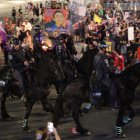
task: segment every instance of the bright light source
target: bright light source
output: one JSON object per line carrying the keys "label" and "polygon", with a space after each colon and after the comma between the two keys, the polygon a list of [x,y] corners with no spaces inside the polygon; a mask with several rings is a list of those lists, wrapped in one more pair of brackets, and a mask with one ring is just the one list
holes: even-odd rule
{"label": "bright light source", "polygon": [[12,0],[14,1],[9,1],[16,4],[22,3],[25,3],[25,0]]}

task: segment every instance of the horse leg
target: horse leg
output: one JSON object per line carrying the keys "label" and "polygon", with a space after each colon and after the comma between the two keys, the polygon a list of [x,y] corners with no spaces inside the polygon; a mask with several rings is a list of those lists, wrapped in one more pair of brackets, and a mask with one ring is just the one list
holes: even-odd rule
{"label": "horse leg", "polygon": [[57,127],[58,124],[63,112],[63,95],[58,95],[54,106],[53,115],[52,122],[53,122],[55,127]]}
{"label": "horse leg", "polygon": [[56,91],[57,94],[61,94],[59,92],[59,88],[60,88],[58,83],[56,82],[52,83],[54,84]]}
{"label": "horse leg", "polygon": [[79,119],[79,115],[81,104],[82,103],[76,103],[74,106],[72,115],[74,120],[76,124],[76,128],[77,132],[78,132],[82,135],[90,135],[90,131],[82,127],[82,126]]}
{"label": "horse leg", "polygon": [[28,121],[29,117],[31,113],[32,108],[35,102],[31,101],[33,102],[30,101],[27,101],[26,106],[26,113],[24,117],[22,126],[23,130],[23,131],[28,130],[29,130]]}
{"label": "horse leg", "polygon": [[6,99],[8,96],[8,92],[3,92],[1,98],[1,115],[3,119],[10,118],[10,116],[7,112],[5,104],[6,100]]}
{"label": "horse leg", "polygon": [[129,105],[127,109],[129,111],[129,115],[128,116],[132,119],[135,115],[134,109],[130,106],[132,105]]}
{"label": "horse leg", "polygon": [[132,121],[132,119],[135,115],[135,113],[132,107],[131,106],[130,104],[127,108],[127,113],[124,118],[123,121],[126,125],[127,124]]}
{"label": "horse leg", "polygon": [[41,100],[41,101],[43,108],[44,111],[53,113],[53,105],[48,101],[47,96],[43,96]]}
{"label": "horse leg", "polygon": [[127,136],[123,133],[122,126],[124,125],[123,118],[128,106],[126,105],[121,105],[119,109],[118,116],[116,121],[116,125],[115,130],[116,128],[116,134],[117,136],[123,138]]}

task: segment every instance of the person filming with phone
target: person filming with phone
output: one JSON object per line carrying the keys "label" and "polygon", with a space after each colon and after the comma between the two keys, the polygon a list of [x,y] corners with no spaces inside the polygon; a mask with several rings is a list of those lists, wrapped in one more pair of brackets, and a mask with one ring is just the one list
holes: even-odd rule
{"label": "person filming with phone", "polygon": [[61,140],[59,135],[58,134],[58,133],[55,127],[54,127],[52,122],[48,122],[46,127],[39,128],[36,132],[36,140]]}

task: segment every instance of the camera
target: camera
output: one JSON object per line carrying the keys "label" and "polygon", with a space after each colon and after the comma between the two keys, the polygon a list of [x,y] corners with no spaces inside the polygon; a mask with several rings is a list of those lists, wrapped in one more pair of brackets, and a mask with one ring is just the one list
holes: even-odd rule
{"label": "camera", "polygon": [[48,122],[47,124],[47,128],[50,133],[54,132],[53,131],[53,129],[54,127],[52,122]]}

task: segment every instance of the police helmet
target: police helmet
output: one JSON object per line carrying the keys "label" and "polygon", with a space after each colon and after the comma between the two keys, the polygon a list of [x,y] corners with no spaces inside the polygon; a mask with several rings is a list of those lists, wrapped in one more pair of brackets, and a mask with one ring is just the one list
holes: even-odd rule
{"label": "police helmet", "polygon": [[14,38],[13,41],[14,46],[15,45],[19,45],[20,44],[20,40],[18,38]]}
{"label": "police helmet", "polygon": [[41,26],[40,25],[36,25],[34,28],[35,31],[37,32],[41,30]]}
{"label": "police helmet", "polygon": [[107,48],[107,46],[105,42],[101,42],[99,46],[100,49]]}
{"label": "police helmet", "polygon": [[66,39],[64,35],[62,34],[61,33],[58,37],[59,40],[65,40]]}
{"label": "police helmet", "polygon": [[102,43],[99,47],[100,49],[107,48],[107,45],[103,44]]}

